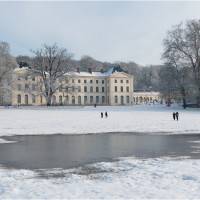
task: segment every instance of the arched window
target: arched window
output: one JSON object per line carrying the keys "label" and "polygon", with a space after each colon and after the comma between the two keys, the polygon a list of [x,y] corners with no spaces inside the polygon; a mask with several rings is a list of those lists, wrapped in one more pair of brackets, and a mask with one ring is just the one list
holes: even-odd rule
{"label": "arched window", "polygon": [[72,104],[75,104],[75,96],[72,96]]}
{"label": "arched window", "polygon": [[59,103],[61,106],[62,102],[62,96],[59,96]]}
{"label": "arched window", "polygon": [[36,103],[36,99],[34,94],[32,94],[32,103]]}
{"label": "arched window", "polygon": [[106,103],[105,102],[105,96],[102,96],[102,104]]}
{"label": "arched window", "polygon": [[43,102],[43,98],[44,97],[40,96],[40,104],[44,103]]}
{"label": "arched window", "polygon": [[121,96],[121,103],[123,106],[124,102],[124,96]]}
{"label": "arched window", "polygon": [[53,95],[52,100],[53,104],[56,104],[56,97],[57,96]]}
{"label": "arched window", "polygon": [[65,96],[64,104],[65,102],[65,104],[69,104],[69,96],[67,96],[69,95]]}
{"label": "arched window", "polygon": [[126,96],[126,103],[129,104],[130,103],[129,96]]}
{"label": "arched window", "polygon": [[78,103],[80,106],[81,102],[81,96],[78,96]]}
{"label": "arched window", "polygon": [[118,103],[118,96],[115,96],[115,103]]}
{"label": "arched window", "polygon": [[21,94],[17,95],[17,103],[20,104],[21,104],[21,95],[19,95]]}
{"label": "arched window", "polygon": [[28,95],[25,95],[25,105],[28,105]]}

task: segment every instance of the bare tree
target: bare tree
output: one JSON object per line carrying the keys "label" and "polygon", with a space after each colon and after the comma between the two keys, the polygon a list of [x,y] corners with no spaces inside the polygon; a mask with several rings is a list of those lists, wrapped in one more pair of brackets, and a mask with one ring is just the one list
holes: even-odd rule
{"label": "bare tree", "polygon": [[[193,76],[197,90],[197,105],[200,106],[200,20],[191,20],[186,22],[186,24],[182,23],[176,26],[174,26],[172,30],[168,32],[167,36],[164,41],[164,49],[163,58],[166,62],[170,64],[176,68],[178,74],[180,73],[180,69],[185,68],[191,68],[192,70]],[[180,78],[178,79],[180,86],[180,88],[182,91],[183,96],[185,92],[184,85],[184,73],[182,73],[182,76],[177,76]]]}
{"label": "bare tree", "polygon": [[12,73],[11,73],[13,69],[17,67],[17,64],[15,58],[11,56],[10,52],[10,48],[8,43],[4,42],[0,42],[0,104],[3,104],[8,102],[10,91],[11,89]]}
{"label": "bare tree", "polygon": [[50,106],[52,103],[52,97],[55,92],[60,88],[64,86],[62,86],[62,81],[60,81],[64,78],[64,74],[68,71],[68,61],[71,59],[72,55],[64,48],[60,48],[55,44],[50,46],[45,44],[41,47],[41,48],[32,52],[36,55],[33,59],[33,67],[32,71],[41,78],[41,84],[42,82],[41,91],[42,93],[45,97],[47,106]]}

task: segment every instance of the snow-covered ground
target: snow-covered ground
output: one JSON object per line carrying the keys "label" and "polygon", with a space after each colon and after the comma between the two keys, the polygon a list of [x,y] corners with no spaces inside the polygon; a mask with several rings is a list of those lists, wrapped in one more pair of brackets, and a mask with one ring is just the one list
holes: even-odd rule
{"label": "snow-covered ground", "polygon": [[[183,110],[181,107],[173,107],[169,108],[164,106],[156,105],[147,105],[145,106],[98,107],[97,108],[91,107],[56,107],[52,108],[40,107],[36,107],[0,109],[0,136],[5,135],[11,135],[20,134],[24,135],[33,134],[54,134],[58,133],[65,134],[98,133],[107,132],[128,132],[163,133],[177,134],[182,133],[200,133],[200,110],[190,109]],[[172,112],[178,110],[180,114],[180,119],[178,122],[172,120]],[[100,119],[100,111],[107,111],[109,116],[107,119]]]}
{"label": "snow-covered ground", "polygon": [[[0,167],[0,199],[4,199],[8,198],[15,199],[21,199],[40,198],[44,199],[67,198],[90,198],[95,199],[103,198],[110,199],[117,198],[125,199],[130,198],[134,199],[138,198],[177,199],[200,199],[200,160],[195,160],[184,158],[175,158],[139,159],[131,158],[122,158],[116,162],[104,162],[83,166],[79,168],[65,170],[61,169],[43,170],[36,171],[11,169]],[[147,106],[113,107],[53,107],[55,108],[35,107],[0,109],[0,136],[6,135],[35,134],[56,134],[54,133],[69,134],[96,133],[121,131],[128,132],[138,132],[166,134],[195,133],[200,133],[200,110],[194,109],[190,109],[184,110],[179,107],[173,107],[169,108],[158,105],[149,105]],[[173,121],[171,113],[178,110],[181,116],[179,121]],[[100,119],[100,112],[108,111],[109,118]],[[198,153],[200,146],[199,141],[193,141]],[[0,139],[0,142],[5,143],[5,140]]]}
{"label": "snow-covered ground", "polygon": [[49,171],[44,170],[44,171],[37,172],[26,170],[0,169],[0,199],[4,199],[8,198],[15,199],[31,199],[29,198],[42,199],[79,198],[83,199],[87,198],[98,199],[102,198],[109,199],[113,199],[118,198],[125,199],[129,198],[134,199],[148,198],[165,199],[200,199],[200,160],[175,159],[165,158],[140,160],[132,158],[124,158],[117,162],[111,163],[98,163],[80,168],[66,170],[56,169]]}

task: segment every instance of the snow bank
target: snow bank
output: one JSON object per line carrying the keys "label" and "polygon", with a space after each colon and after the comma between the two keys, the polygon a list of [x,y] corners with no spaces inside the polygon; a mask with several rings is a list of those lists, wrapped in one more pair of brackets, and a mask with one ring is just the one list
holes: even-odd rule
{"label": "snow bank", "polygon": [[107,163],[103,162],[85,166],[81,168],[65,170],[57,169],[50,171],[45,171],[35,172],[27,170],[18,170],[0,169],[0,198],[22,199],[39,198],[46,199],[69,198],[88,198],[97,199],[104,198],[108,199],[121,198],[125,199],[130,198],[134,199],[139,198],[174,199],[200,199],[200,160],[174,159],[167,158],[139,160],[132,158],[124,158],[117,162],[111,163]]}
{"label": "snow bank", "polygon": [[[58,133],[65,134],[100,133],[105,132],[128,132],[163,133],[177,134],[182,133],[200,133],[200,110],[183,110],[180,108],[170,108],[159,106],[148,106],[111,107],[99,107],[95,108],[91,107],[61,107],[48,109],[44,107],[35,108],[33,107],[14,109],[0,109],[0,135],[11,135],[20,134],[24,135],[33,134],[54,134]],[[178,122],[172,120],[172,112],[178,110],[180,113],[180,119]],[[107,119],[100,119],[100,111],[104,112],[107,111],[109,116]]]}

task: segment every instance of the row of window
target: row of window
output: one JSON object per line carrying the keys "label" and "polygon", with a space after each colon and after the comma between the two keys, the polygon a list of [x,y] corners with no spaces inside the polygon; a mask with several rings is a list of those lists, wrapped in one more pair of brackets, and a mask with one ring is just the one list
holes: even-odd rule
{"label": "row of window", "polygon": [[[117,91],[124,92],[125,91],[123,86],[120,86],[120,90],[119,91],[117,86],[115,86],[115,92],[119,92]],[[126,86],[126,92],[129,92],[129,86]]]}
{"label": "row of window", "polygon": [[[35,81],[35,77],[30,77],[26,76],[24,78],[27,82],[30,78],[32,81]],[[122,80],[121,78],[120,83],[124,83],[122,82],[126,81],[126,83],[129,83],[129,80]],[[93,80],[91,80],[93,79],[89,80],[89,83],[93,84]],[[97,85],[100,81],[100,80],[95,80],[95,81]],[[102,85],[103,84],[105,83],[105,80],[101,80]],[[119,80],[115,79],[114,82],[117,83],[118,83]],[[18,80],[22,80],[22,77],[18,77]],[[69,79],[66,79],[66,83],[69,83]],[[72,79],[72,83],[75,83],[75,79]],[[81,79],[78,79],[78,83],[81,83]],[[85,80],[83,80],[84,83],[88,83],[87,82],[86,78]]]}
{"label": "row of window", "polygon": [[[83,98],[84,104],[88,104],[88,103],[92,104],[96,103],[96,104],[100,103],[104,104],[105,102],[105,96],[95,96],[97,97],[92,96],[88,97],[89,96],[84,96]],[[63,98],[63,96],[59,96],[58,98],[58,102],[55,95],[54,97],[53,95],[52,103],[53,101],[53,104],[57,104],[57,102],[60,104],[69,104],[69,96],[67,96]],[[72,96],[71,98],[71,102],[72,104],[76,104],[75,96]],[[82,97],[80,96],[78,96],[78,102],[77,102],[78,104],[82,104]]]}
{"label": "row of window", "polygon": [[[34,84],[31,85],[31,89],[29,85],[30,84],[25,84],[24,89],[25,87],[25,91],[26,90],[32,89],[30,90],[35,91],[36,89],[36,85]],[[22,86],[23,85],[19,84],[17,86],[18,91],[21,91],[22,90]]]}
{"label": "row of window", "polygon": [[117,104],[121,103],[119,104],[125,104],[125,103],[129,104],[130,102],[130,97],[128,96],[126,96],[126,100],[124,96],[120,96],[118,99],[118,96],[115,96],[115,103]]}
{"label": "row of window", "polygon": [[[84,104],[88,104],[88,103],[92,104],[96,103],[97,104],[101,103],[104,104],[105,102],[105,96],[95,96],[97,97],[91,96],[84,96],[83,98]],[[69,104],[69,96],[66,96],[64,97],[60,95],[57,100],[56,96],[54,95],[52,99],[52,103],[55,104],[59,103],[60,104]],[[124,96],[117,97],[119,96],[115,96],[115,103],[118,104],[125,104],[125,103],[129,104],[130,102],[130,97],[128,96],[124,97]],[[28,105],[29,103],[29,97],[30,96],[26,95],[24,97],[24,104]],[[22,99],[20,93],[17,97],[17,103],[20,104],[22,103]],[[33,104],[36,103],[36,97],[33,93],[32,95],[32,102]],[[76,96],[72,96],[71,98],[71,102],[72,104],[76,104],[75,97]],[[80,96],[78,96],[78,104],[82,104],[82,97]],[[40,97],[40,104],[44,103],[43,102],[43,99],[41,95]]]}
{"label": "row of window", "polygon": [[25,76],[24,78],[19,76],[16,78],[19,80],[23,80],[23,79],[27,81],[30,80],[35,81],[35,77],[31,77]]}
{"label": "row of window", "polygon": [[[78,83],[82,83],[81,80],[82,79],[78,79],[77,83],[78,81]],[[99,84],[100,80],[96,80],[95,82],[97,83],[95,84]],[[76,82],[75,79],[72,79],[71,82],[74,83]],[[93,84],[93,80],[89,80],[89,83]],[[101,83],[104,84],[105,82],[105,80],[101,80]],[[69,79],[66,79],[66,83],[69,83]],[[83,80],[84,83],[87,83],[87,80]]]}
{"label": "row of window", "polygon": [[[117,83],[118,83],[118,80],[116,78],[114,82]],[[123,83],[124,81],[125,80],[120,80],[120,83]],[[126,83],[129,83],[129,80],[126,80]]]}

